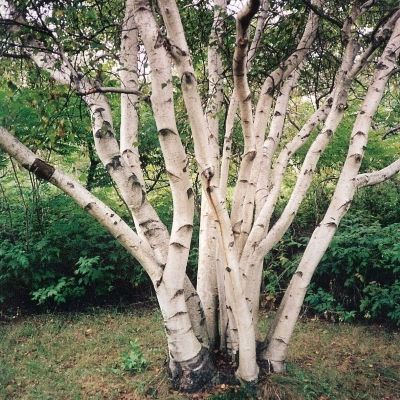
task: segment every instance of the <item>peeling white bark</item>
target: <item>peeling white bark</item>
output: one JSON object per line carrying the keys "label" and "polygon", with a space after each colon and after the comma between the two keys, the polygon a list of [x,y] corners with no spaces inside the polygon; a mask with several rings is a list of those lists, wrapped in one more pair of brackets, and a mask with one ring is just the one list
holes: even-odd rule
{"label": "peeling white bark", "polygon": [[250,308],[254,311],[258,310],[258,303],[262,272],[262,262],[263,258],[283,236],[294,219],[301,204],[311,184],[314,170],[322,153],[326,148],[343,117],[349,88],[355,74],[353,67],[358,48],[353,40],[349,40],[340,70],[337,75],[332,104],[321,132],[309,148],[288,203],[278,220],[269,231],[269,221],[272,211],[269,202],[265,203],[260,214],[261,218],[257,218],[251,231],[243,251],[241,262],[243,266],[247,280],[246,293],[250,303]]}
{"label": "peeling white bark", "polygon": [[[347,158],[330,205],[323,220],[312,236],[303,257],[285,295],[267,338],[267,347],[260,357],[270,362],[276,372],[283,369],[288,345],[308,285],[315,269],[358,189],[384,181],[400,171],[399,159],[380,171],[359,173],[372,118],[382,97],[387,80],[394,69],[400,43],[400,10],[394,9],[392,14],[374,34],[374,39],[359,53],[357,19],[374,4],[374,0],[354,3],[342,29],[344,52],[332,92],[321,108],[315,111],[292,139],[282,147],[280,141],[284,134],[289,99],[317,32],[322,0],[314,0],[304,31],[295,51],[266,77],[254,111],[251,99],[257,97],[247,77],[268,19],[269,0],[250,0],[238,14],[233,70],[234,89],[229,102],[225,124],[225,137],[220,161],[219,130],[226,79],[220,51],[227,0],[215,0],[213,22],[208,51],[208,99],[204,109],[184,31],[175,0],[159,0],[159,7],[168,37],[158,25],[155,9],[148,0],[126,0],[119,59],[120,88],[107,88],[85,75],[70,60],[55,37],[53,52],[45,48],[45,43],[21,33],[20,42],[26,46],[25,54],[60,84],[70,85],[89,107],[96,151],[131,213],[136,232],[110,209],[73,179],[41,160],[4,129],[0,129],[0,146],[27,169],[58,187],[71,197],[100,223],[143,265],[155,288],[165,324],[173,380],[183,389],[194,387],[193,379],[202,386],[214,372],[208,355],[217,345],[239,360],[237,376],[246,381],[256,380],[258,375],[256,356],[256,333],[263,258],[282,237],[292,222],[310,186],[319,158],[328,145],[344,115],[349,91],[353,80],[374,56],[374,51],[390,37],[354,125]],[[147,199],[138,149],[138,121],[137,106],[142,97],[138,89],[138,33],[147,55],[151,72],[151,103],[173,199],[173,223],[170,234]],[[202,184],[202,197],[197,292],[186,275],[193,225],[194,201],[187,156],[178,132],[175,114],[172,63],[179,77],[193,140],[198,170]],[[320,131],[308,151],[285,209],[272,228],[270,224],[291,158],[309,139],[316,128]],[[233,129],[239,108],[244,148],[230,216],[226,205]],[[121,93],[121,124],[118,142],[107,92]],[[251,44],[247,33],[257,12],[259,12]],[[9,28],[18,35],[20,25]],[[24,23],[23,17],[15,16],[18,23]]]}
{"label": "peeling white bark", "polygon": [[138,145],[138,114],[137,110],[138,100],[138,73],[137,69],[138,61],[138,31],[135,23],[133,14],[134,4],[132,0],[126,0],[125,15],[122,27],[120,65],[119,74],[121,82],[121,89],[132,92],[128,94],[121,94],[121,112],[120,135],[120,152],[125,162],[136,176],[143,188],[145,188],[143,174],[140,164]]}
{"label": "peeling white bark", "polygon": [[219,180],[215,180],[215,175],[210,158],[211,150],[204,134],[206,121],[202,108],[195,75],[191,61],[178,10],[176,4],[173,0],[160,0],[159,4],[168,33],[173,44],[171,48],[171,55],[181,78],[183,95],[186,107],[189,112],[189,121],[191,125],[196,158],[201,172],[203,188],[206,192],[212,209],[216,217],[216,222],[220,231],[220,243],[226,265],[226,282],[233,293],[234,301],[232,305],[238,329],[240,351],[239,356],[239,367],[237,373],[239,377],[246,381],[252,381],[257,379],[258,373],[255,350],[255,333],[251,318],[245,299],[240,277],[239,264],[229,217],[218,186]]}
{"label": "peeling white bark", "polygon": [[[199,250],[197,290],[203,306],[210,343],[210,347],[214,348],[218,340],[219,335],[218,320],[218,305],[219,301],[218,290],[218,273],[217,268],[223,268],[219,260],[218,234],[213,214],[209,205],[206,194],[202,192],[200,225],[199,244]],[[223,68],[222,59],[219,50],[222,43],[222,35],[224,31],[224,18],[226,18],[226,0],[216,0],[214,3],[214,11],[213,24],[211,30],[208,51],[208,71],[209,81],[208,100],[206,110],[206,116],[209,135],[209,142],[212,153],[211,159],[213,168],[217,177],[219,176],[219,124],[221,111],[223,100],[223,77],[222,79]]]}
{"label": "peeling white bark", "polygon": [[164,47],[160,41],[160,35],[157,25],[147,1],[135,0],[134,5],[134,17],[147,53],[151,69],[151,77],[152,91],[151,100],[166,168],[172,193],[174,209],[173,220],[166,263],[162,278],[156,285],[156,291],[162,311],[168,340],[171,359],[175,362],[181,362],[195,358],[201,350],[201,344],[194,333],[186,305],[184,289],[185,273],[189,252],[193,226],[194,206],[194,198],[188,168],[188,160],[177,129],[175,118],[170,60]]}
{"label": "peeling white bark", "polygon": [[[320,224],[315,230],[308,244],[301,261],[291,281],[277,314],[276,319],[267,338],[268,346],[263,356],[271,362],[275,371],[279,372],[283,370],[287,352],[287,348],[309,284],[313,274],[335,233],[341,220],[349,208],[357,188],[357,178],[368,139],[368,133],[374,115],[382,98],[385,86],[396,66],[396,62],[400,52],[400,18],[396,23],[391,37],[378,63],[373,82],[370,86],[364,100],[353,127],[347,157],[330,204],[326,213]],[[390,169],[394,170],[399,167],[396,163]],[[379,173],[373,176],[379,176]]]}

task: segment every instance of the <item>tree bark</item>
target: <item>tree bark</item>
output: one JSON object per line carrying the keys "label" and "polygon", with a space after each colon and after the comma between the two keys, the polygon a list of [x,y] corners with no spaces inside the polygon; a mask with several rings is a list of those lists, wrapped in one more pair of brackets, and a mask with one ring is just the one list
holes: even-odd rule
{"label": "tree bark", "polygon": [[391,37],[378,63],[373,82],[370,86],[353,127],[347,157],[330,204],[324,218],[313,233],[298,267],[292,278],[278,311],[271,329],[267,336],[268,345],[262,356],[271,363],[274,371],[279,372],[284,371],[284,362],[286,358],[288,345],[296,322],[309,284],[313,274],[335,233],[341,220],[348,210],[357,188],[357,178],[368,139],[368,134],[373,117],[383,96],[385,86],[396,66],[396,62],[400,52],[400,19],[395,26]]}

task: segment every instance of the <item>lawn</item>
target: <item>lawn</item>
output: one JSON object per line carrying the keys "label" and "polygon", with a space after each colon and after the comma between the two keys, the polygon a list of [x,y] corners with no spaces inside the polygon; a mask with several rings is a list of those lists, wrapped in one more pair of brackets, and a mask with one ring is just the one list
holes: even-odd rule
{"label": "lawn", "polygon": [[[223,385],[209,393],[190,396],[181,395],[171,390],[165,370],[166,349],[161,316],[154,308],[138,305],[122,309],[111,308],[90,310],[86,312],[48,314],[17,318],[13,321],[0,323],[0,399],[119,399],[126,400],[154,398],[169,399],[205,398],[214,400],[255,398],[251,388],[240,389]],[[263,399],[317,399],[321,400],[338,399],[400,400],[400,333],[377,326],[335,324],[314,320],[304,320],[299,323],[293,340],[289,357],[288,372],[284,375],[271,375],[264,378],[258,396]],[[122,355],[129,351],[131,339],[136,339],[148,363],[147,370],[133,375],[123,369]]]}

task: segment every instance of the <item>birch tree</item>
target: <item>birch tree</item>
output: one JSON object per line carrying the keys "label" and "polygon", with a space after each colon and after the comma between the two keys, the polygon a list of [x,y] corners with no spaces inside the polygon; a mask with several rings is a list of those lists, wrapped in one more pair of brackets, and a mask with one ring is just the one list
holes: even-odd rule
{"label": "birch tree", "polygon": [[[154,287],[165,327],[172,384],[181,391],[195,391],[219,380],[212,357],[216,349],[228,354],[237,365],[236,377],[243,382],[256,382],[261,369],[278,373],[284,371],[288,348],[312,276],[358,190],[387,180],[400,170],[399,160],[377,171],[361,171],[362,163],[373,118],[397,68],[400,45],[400,9],[389,1],[383,5],[373,0],[339,3],[326,0],[303,1],[285,5],[271,0],[253,0],[240,4],[238,12],[224,0],[208,2],[206,9],[212,19],[207,47],[207,91],[200,82],[181,15],[186,6],[196,13],[196,3],[179,6],[174,0],[127,0],[121,8],[120,41],[109,66],[118,76],[119,86],[105,86],[96,73],[97,61],[113,43],[105,38],[101,52],[83,48],[81,54],[74,53],[59,28],[67,22],[56,12],[67,7],[88,10],[92,3],[79,1],[71,5],[61,2],[4,2],[1,6],[2,56],[22,60],[44,72],[49,80],[68,87],[83,101],[90,116],[95,150],[129,211],[130,220],[126,221],[73,177],[43,159],[5,128],[0,128],[0,147],[30,172],[60,189],[93,217],[143,266]],[[349,96],[354,89],[363,99],[349,137],[348,151],[330,203],[325,215],[312,235],[266,336],[262,336],[257,328],[264,258],[281,239],[292,223],[310,187],[318,162],[346,114]],[[171,230],[167,229],[146,193],[145,170],[140,161],[139,142],[140,102],[147,101],[140,89],[143,82],[142,73],[149,73],[150,101],[173,203]],[[314,109],[294,136],[287,122],[294,119],[289,104],[310,94],[300,82],[316,62],[318,42],[325,29],[337,32],[336,55],[337,69],[327,91],[310,97]],[[263,44],[272,30],[293,12],[304,17],[296,38],[284,38],[292,51],[280,58],[272,69],[253,72],[254,65],[263,66],[269,50]],[[197,282],[192,284],[186,274],[195,214],[193,183],[196,175],[201,179],[200,237]],[[276,207],[293,158],[303,146],[308,147],[289,199],[279,216]],[[176,111],[180,100],[184,103],[194,151],[192,155],[182,141]],[[241,157],[235,169],[233,165],[234,127],[241,131],[243,143]],[[120,94],[120,120],[118,124],[110,100],[111,92]],[[226,39],[232,19],[236,26],[231,47]],[[80,27],[76,37],[82,37],[86,27]],[[145,58],[149,66],[140,69]],[[230,183],[236,169],[235,185]]]}

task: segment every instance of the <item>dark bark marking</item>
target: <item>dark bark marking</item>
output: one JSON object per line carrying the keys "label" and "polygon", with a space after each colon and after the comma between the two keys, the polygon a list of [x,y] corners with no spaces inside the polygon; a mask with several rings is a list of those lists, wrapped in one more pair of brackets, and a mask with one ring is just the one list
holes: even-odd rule
{"label": "dark bark marking", "polygon": [[145,203],[146,199],[146,193],[142,188],[142,194],[141,205],[143,205]]}
{"label": "dark bark marking", "polygon": [[164,45],[165,39],[159,31],[157,37],[154,47],[156,49],[157,49],[163,46]]}
{"label": "dark bark marking", "polygon": [[103,114],[101,113],[104,112],[105,110],[103,107],[99,107],[95,109],[94,112],[95,113]]}
{"label": "dark bark marking", "polygon": [[187,195],[188,199],[189,199],[194,196],[194,192],[192,188],[188,188],[190,189],[187,189]]}
{"label": "dark bark marking", "polygon": [[161,276],[156,282],[156,288],[159,288],[163,280],[163,275],[161,275]]}
{"label": "dark bark marking", "polygon": [[172,130],[168,128],[163,128],[158,131],[159,135],[163,136],[164,137],[170,134],[171,134],[175,135],[176,133]]}
{"label": "dark bark marking", "polygon": [[172,316],[168,318],[171,319],[187,314],[187,312],[185,311],[179,311],[177,312]]}
{"label": "dark bark marking", "polygon": [[193,84],[196,80],[193,74],[194,73],[188,72],[184,72],[182,75],[182,81],[188,85]]}
{"label": "dark bark marking", "polygon": [[325,224],[325,225],[329,227],[333,227],[337,228],[338,227],[337,223],[333,222],[329,222]]}
{"label": "dark bark marking", "polygon": [[84,208],[85,211],[87,211],[91,210],[96,203],[95,202],[91,202],[87,204]]}
{"label": "dark bark marking", "polygon": [[179,181],[181,178],[179,176],[168,170],[166,170],[166,171],[168,175],[171,180],[174,179],[176,180],[174,181]]}
{"label": "dark bark marking", "polygon": [[193,225],[191,224],[187,224],[183,225],[180,227],[179,228],[177,231],[178,232],[182,230],[184,230],[189,231],[193,229]]}
{"label": "dark bark marking", "polygon": [[349,157],[353,157],[356,163],[357,161],[357,163],[361,162],[362,158],[362,155],[358,153],[354,153],[356,154],[353,154]]}
{"label": "dark bark marking", "polygon": [[353,135],[352,139],[353,138],[357,136],[365,136],[366,134],[366,133],[362,131],[358,131]]}
{"label": "dark bark marking", "polygon": [[110,171],[110,169],[115,170],[116,170],[122,167],[121,159],[121,155],[117,155],[113,157],[112,157],[110,162],[108,163],[107,163],[106,167],[107,171]]}
{"label": "dark bark marking", "polygon": [[381,62],[378,63],[376,67],[377,70],[384,70],[389,68],[385,63],[381,61]]}
{"label": "dark bark marking", "polygon": [[139,189],[142,186],[137,177],[136,174],[132,173],[133,174],[129,176],[128,181],[131,184],[132,188],[138,187]]}
{"label": "dark bark marking", "polygon": [[102,127],[96,131],[94,136],[97,138],[102,139],[106,138],[107,137],[113,137],[114,135],[112,127],[110,122],[106,121],[103,121]]}
{"label": "dark bark marking", "polygon": [[150,225],[153,223],[157,223],[158,221],[153,219],[149,219],[139,224],[139,226],[145,229],[149,229]]}
{"label": "dark bark marking", "polygon": [[207,181],[209,182],[212,178],[214,176],[214,172],[212,168],[213,167],[210,167],[206,168],[203,172],[202,170],[202,174]]}
{"label": "dark bark marking", "polygon": [[189,302],[187,301],[194,297],[197,297],[197,293],[195,292],[191,292],[193,293],[190,293],[188,297],[185,298],[185,302]]}
{"label": "dark bark marking", "polygon": [[178,297],[179,296],[184,294],[184,290],[183,289],[179,289],[179,291],[178,289],[172,297],[171,300],[172,300]]}
{"label": "dark bark marking", "polygon": [[188,247],[178,242],[171,242],[170,245],[175,247],[178,248],[183,249],[187,249]]}
{"label": "dark bark marking", "polygon": [[339,207],[339,209],[344,208],[348,209],[352,201],[353,200],[349,200],[347,201]]}

